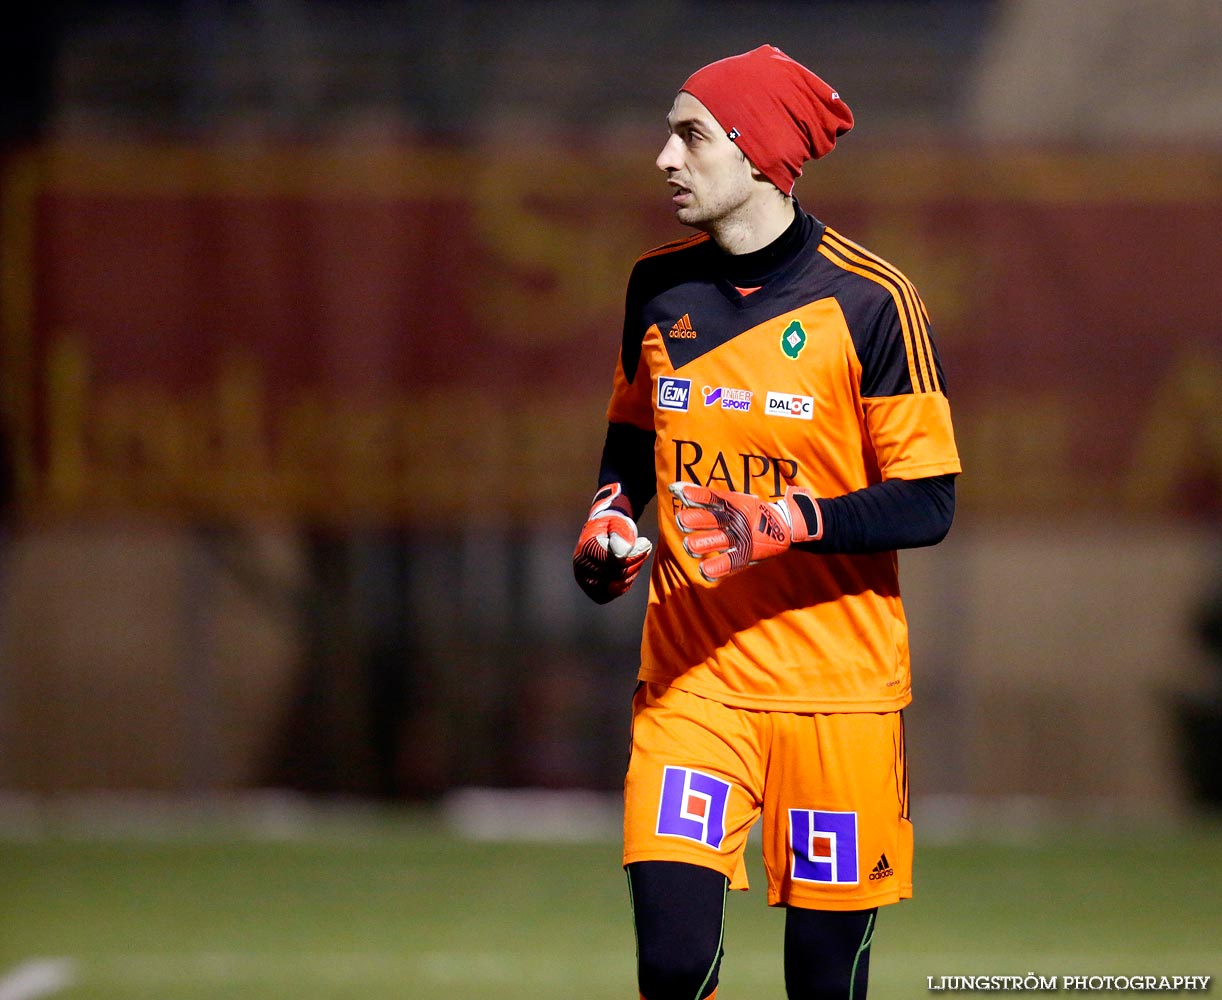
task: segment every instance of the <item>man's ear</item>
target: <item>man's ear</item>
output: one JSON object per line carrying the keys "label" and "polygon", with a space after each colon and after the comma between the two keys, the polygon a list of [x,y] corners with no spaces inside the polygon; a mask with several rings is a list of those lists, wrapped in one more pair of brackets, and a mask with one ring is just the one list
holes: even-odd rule
{"label": "man's ear", "polygon": [[754,163],[749,160],[740,148],[738,152],[743,161],[747,163],[749,167],[751,176],[753,181],[769,184],[773,183],[770,179],[765,176]]}

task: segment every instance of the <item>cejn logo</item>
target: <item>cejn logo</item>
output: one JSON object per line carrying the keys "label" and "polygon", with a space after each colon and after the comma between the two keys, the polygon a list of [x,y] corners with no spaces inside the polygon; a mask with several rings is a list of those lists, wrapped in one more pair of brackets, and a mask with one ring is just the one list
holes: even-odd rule
{"label": "cejn logo", "polygon": [[659,409],[686,412],[689,404],[691,383],[689,379],[684,379],[672,377],[660,377],[657,386],[657,405]]}
{"label": "cejn logo", "polygon": [[813,420],[813,397],[771,392],[767,392],[766,411],[768,415],[807,420]]}

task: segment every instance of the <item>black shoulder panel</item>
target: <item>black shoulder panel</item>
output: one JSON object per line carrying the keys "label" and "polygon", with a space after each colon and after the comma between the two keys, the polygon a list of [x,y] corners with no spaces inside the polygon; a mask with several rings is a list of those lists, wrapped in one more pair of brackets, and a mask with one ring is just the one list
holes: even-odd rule
{"label": "black shoulder panel", "polygon": [[941,366],[930,333],[928,317],[915,287],[896,268],[828,229],[819,253],[842,272],[837,297],[848,324],[855,350],[862,365],[862,395],[872,397],[942,391],[944,384]]}
{"label": "black shoulder panel", "polygon": [[664,245],[641,256],[634,266],[627,286],[622,346],[623,372],[630,383],[635,376],[645,332],[665,314],[668,294],[681,287],[690,293],[693,284],[702,282],[713,288],[707,276],[713,244],[706,234],[698,235]]}

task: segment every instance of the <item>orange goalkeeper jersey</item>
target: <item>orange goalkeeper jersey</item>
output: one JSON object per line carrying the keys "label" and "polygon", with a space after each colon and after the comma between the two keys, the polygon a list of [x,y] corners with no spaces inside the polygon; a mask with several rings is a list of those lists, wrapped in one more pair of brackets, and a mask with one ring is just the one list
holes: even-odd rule
{"label": "orange goalkeeper jersey", "polygon": [[809,712],[897,710],[910,701],[909,650],[895,552],[843,555],[791,549],[712,585],[702,579],[696,561],[684,553],[668,484],[680,480],[777,499],[789,485],[809,487],[819,496],[834,497],[889,479],[911,479],[960,472],[943,378],[923,304],[910,282],[895,268],[816,222],[802,252],[761,288],[746,295],[716,276],[718,248],[703,234],[662,246],[640,257],[629,280],[624,337],[608,412],[609,420],[654,432],[659,528],[643,635],[640,677],[740,707]]}

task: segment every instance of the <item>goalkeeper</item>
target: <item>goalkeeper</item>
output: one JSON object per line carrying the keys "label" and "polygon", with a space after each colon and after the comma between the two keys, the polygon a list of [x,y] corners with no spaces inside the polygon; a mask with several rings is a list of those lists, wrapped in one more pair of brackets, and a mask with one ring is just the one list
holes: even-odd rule
{"label": "goalkeeper", "polygon": [[747,887],[743,855],[749,829],[760,820],[769,904],[785,908],[784,973],[790,1000],[864,999],[877,908],[911,896],[913,844],[902,710],[911,698],[907,628],[898,585],[896,550],[940,542],[952,522],[958,459],[942,369],[922,300],[903,273],[806,212],[793,196],[804,162],[826,155],[854,122],[848,107],[824,81],[774,47],[765,46],[702,67],[683,84],[668,115],[669,134],[658,158],[677,220],[697,232],[642,255],[631,273],[597,493],[573,557],[582,590],[601,604],[626,592],[653,548],[635,526],[650,499],[658,497],[658,537],[650,578],[625,790],[624,854],[637,940],[639,989],[644,1000],[701,1000],[717,993],[726,889]]}

